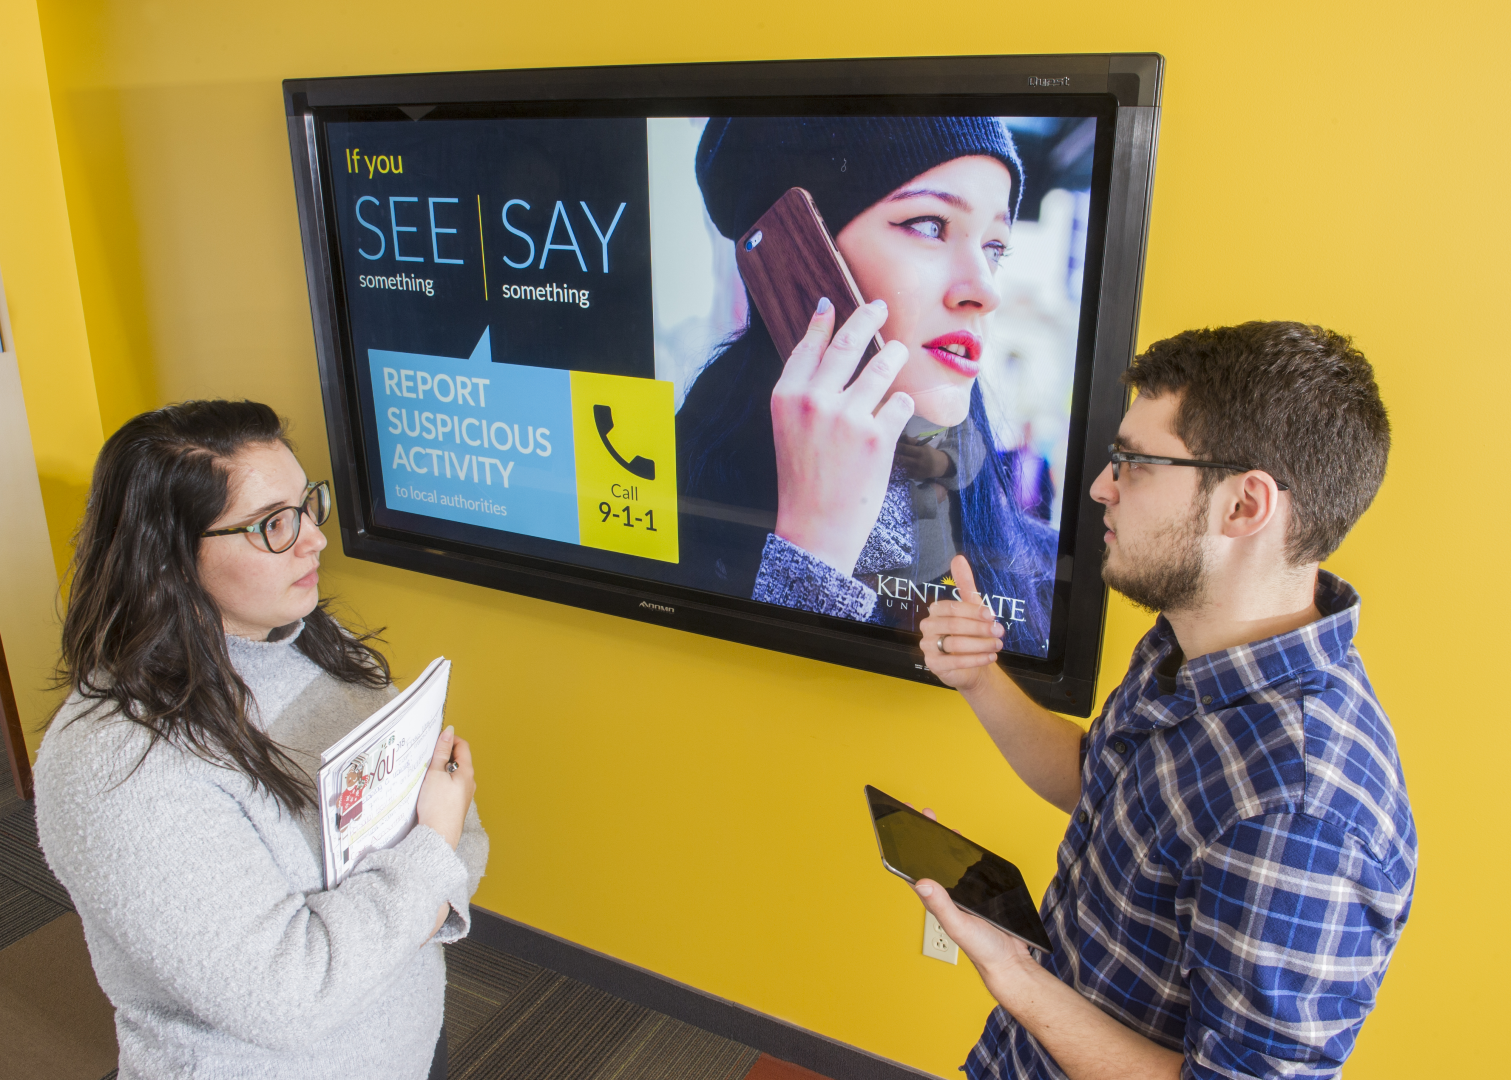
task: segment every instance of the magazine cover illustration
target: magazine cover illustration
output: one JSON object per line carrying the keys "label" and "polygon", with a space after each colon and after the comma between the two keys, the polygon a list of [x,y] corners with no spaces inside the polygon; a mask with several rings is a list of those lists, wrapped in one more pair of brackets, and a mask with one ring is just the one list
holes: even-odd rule
{"label": "magazine cover illustration", "polygon": [[336,887],[369,853],[398,844],[417,823],[416,802],[444,722],[444,708],[451,663],[439,657],[407,688],[324,753],[318,781],[327,887]]}

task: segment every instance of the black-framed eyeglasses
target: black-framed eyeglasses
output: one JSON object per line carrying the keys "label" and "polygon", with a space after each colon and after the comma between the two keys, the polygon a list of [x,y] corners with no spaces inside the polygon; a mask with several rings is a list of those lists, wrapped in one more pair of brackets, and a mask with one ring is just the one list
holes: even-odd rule
{"label": "black-framed eyeglasses", "polygon": [[[1237,472],[1264,471],[1255,466],[1250,466],[1192,459],[1161,457],[1120,451],[1114,443],[1108,447],[1114,481],[1119,480],[1120,466],[1124,463],[1136,463],[1222,469]],[[1290,490],[1289,485],[1270,475],[1275,479],[1277,488],[1283,491]]]}
{"label": "black-framed eyeglasses", "polygon": [[201,538],[244,533],[257,535],[269,552],[276,554],[286,551],[297,541],[304,516],[308,515],[317,527],[324,524],[330,515],[331,497],[329,482],[324,480],[308,483],[299,506],[287,506],[274,510],[253,524],[202,532]]}

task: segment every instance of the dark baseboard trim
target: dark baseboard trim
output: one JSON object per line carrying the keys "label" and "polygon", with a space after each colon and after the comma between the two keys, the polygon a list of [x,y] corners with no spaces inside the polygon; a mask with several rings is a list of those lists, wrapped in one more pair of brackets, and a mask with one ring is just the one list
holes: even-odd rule
{"label": "dark baseboard trim", "polygon": [[610,994],[836,1080],[938,1080],[934,1076],[765,1014],[474,905],[472,909],[472,938],[482,944],[552,970]]}

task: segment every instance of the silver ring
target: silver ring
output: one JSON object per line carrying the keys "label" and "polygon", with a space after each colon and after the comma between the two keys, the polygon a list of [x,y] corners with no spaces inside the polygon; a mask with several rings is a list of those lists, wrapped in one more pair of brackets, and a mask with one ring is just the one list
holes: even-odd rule
{"label": "silver ring", "polygon": [[452,760],[447,762],[446,770],[449,774],[453,774],[459,769],[459,762]]}
{"label": "silver ring", "polygon": [[944,644],[947,637],[952,635],[940,635],[936,642],[936,647],[939,653],[948,655],[949,651]]}

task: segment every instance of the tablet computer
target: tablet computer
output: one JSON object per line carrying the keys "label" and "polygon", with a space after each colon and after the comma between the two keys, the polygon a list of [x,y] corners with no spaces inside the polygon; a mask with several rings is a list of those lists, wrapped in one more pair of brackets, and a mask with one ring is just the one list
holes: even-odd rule
{"label": "tablet computer", "polygon": [[912,884],[925,877],[943,886],[956,904],[1036,949],[1050,951],[1052,946],[1021,873],[1015,865],[874,787],[867,784],[865,792],[884,868]]}

